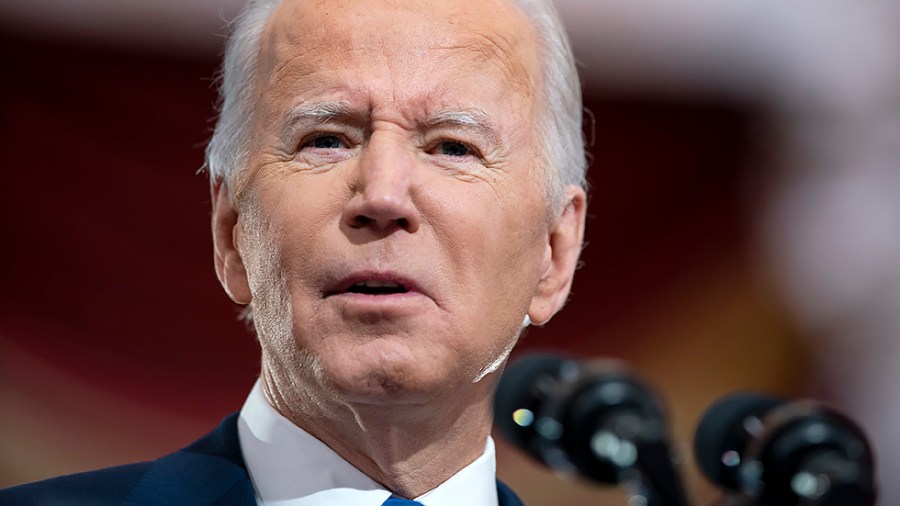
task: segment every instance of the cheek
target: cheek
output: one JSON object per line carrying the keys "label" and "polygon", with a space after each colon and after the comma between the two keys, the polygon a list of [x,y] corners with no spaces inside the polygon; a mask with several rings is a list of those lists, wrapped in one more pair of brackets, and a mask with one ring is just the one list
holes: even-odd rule
{"label": "cheek", "polygon": [[[253,306],[257,327],[277,320],[289,323],[294,312],[291,308],[291,299],[301,292],[307,292],[318,274],[323,256],[330,254],[322,235],[334,218],[335,199],[329,197],[326,189],[291,186],[287,180],[255,188],[253,195],[255,206],[247,206],[242,213],[242,255],[244,259],[253,296]],[[276,333],[280,335],[285,332],[280,328]],[[305,299],[309,293],[303,293]]]}
{"label": "cheek", "polygon": [[[503,200],[487,199],[483,206],[473,206],[468,211],[455,213],[453,224],[456,234],[450,244],[454,270],[463,276],[458,285],[464,292],[460,294],[460,302],[466,315],[464,321],[478,328],[460,330],[464,334],[481,331],[481,342],[496,349],[498,342],[488,343],[484,336],[498,336],[500,343],[517,333],[539,281],[546,247],[546,228],[542,200],[535,195],[519,194]],[[537,205],[522,205],[522,201],[529,198],[536,199]],[[467,203],[477,202],[469,195]]]}
{"label": "cheek", "polygon": [[460,208],[451,214],[456,237],[450,245],[459,261],[455,268],[468,273],[490,293],[514,296],[536,286],[547,240],[547,232],[543,202],[536,192],[503,193],[511,190],[502,188],[481,199],[472,198],[471,194],[460,197]]}
{"label": "cheek", "polygon": [[298,176],[297,181],[284,181],[274,187],[264,198],[266,221],[260,225],[270,230],[264,239],[268,248],[276,258],[270,259],[277,262],[279,268],[288,275],[289,280],[293,283],[301,282],[308,283],[310,279],[315,277],[322,258],[327,258],[329,248],[325,237],[329,229],[337,229],[343,195],[335,195],[334,184],[320,184],[317,180],[303,181]]}
{"label": "cheek", "polygon": [[542,254],[542,248],[537,247],[535,238],[517,236],[513,233],[499,231],[497,234],[485,237],[482,243],[485,247],[478,259],[474,262],[482,289],[483,297],[479,303],[481,309],[490,313],[486,316],[504,320],[508,318],[517,322],[521,322],[538,284],[540,277]]}

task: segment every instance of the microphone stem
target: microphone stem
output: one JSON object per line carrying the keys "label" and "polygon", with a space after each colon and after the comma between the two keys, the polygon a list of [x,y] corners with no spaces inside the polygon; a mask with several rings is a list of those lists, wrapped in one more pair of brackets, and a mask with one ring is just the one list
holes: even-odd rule
{"label": "microphone stem", "polygon": [[663,441],[658,440],[650,442],[638,444],[637,461],[637,466],[644,476],[646,483],[658,500],[648,504],[663,506],[688,506],[687,498],[680,478],[675,467],[672,463],[668,445]]}

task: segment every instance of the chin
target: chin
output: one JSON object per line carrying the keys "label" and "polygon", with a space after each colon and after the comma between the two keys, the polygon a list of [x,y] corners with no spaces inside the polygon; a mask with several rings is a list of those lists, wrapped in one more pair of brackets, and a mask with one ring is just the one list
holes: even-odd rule
{"label": "chin", "polygon": [[322,362],[324,379],[332,391],[345,402],[359,404],[414,404],[427,402],[441,391],[447,388],[448,379],[434,368],[418,360],[405,358],[384,359],[373,357],[370,353],[363,356],[354,356],[347,354],[330,364],[327,360]]}

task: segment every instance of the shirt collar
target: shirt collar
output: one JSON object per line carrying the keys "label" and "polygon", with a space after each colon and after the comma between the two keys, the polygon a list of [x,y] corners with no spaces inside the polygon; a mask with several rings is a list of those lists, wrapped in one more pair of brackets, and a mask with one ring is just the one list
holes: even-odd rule
{"label": "shirt collar", "polygon": [[[259,504],[263,506],[332,506],[336,504],[360,506],[380,506],[392,493],[350,464],[326,445],[285,418],[270,405],[263,394],[261,383],[257,380],[240,413],[238,427],[240,445]],[[495,453],[493,440],[488,436],[483,454],[437,487],[415,499],[426,506],[455,506],[462,504],[493,506],[498,504],[495,477]]]}

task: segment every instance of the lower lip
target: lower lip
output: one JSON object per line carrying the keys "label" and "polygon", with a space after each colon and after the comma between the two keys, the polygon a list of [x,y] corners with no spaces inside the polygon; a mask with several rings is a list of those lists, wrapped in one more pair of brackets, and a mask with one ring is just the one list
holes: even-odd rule
{"label": "lower lip", "polygon": [[420,310],[432,300],[420,292],[411,291],[409,292],[377,295],[349,292],[330,295],[326,299],[340,304],[349,311],[362,313],[375,312],[386,315],[393,313],[401,314],[413,310]]}

